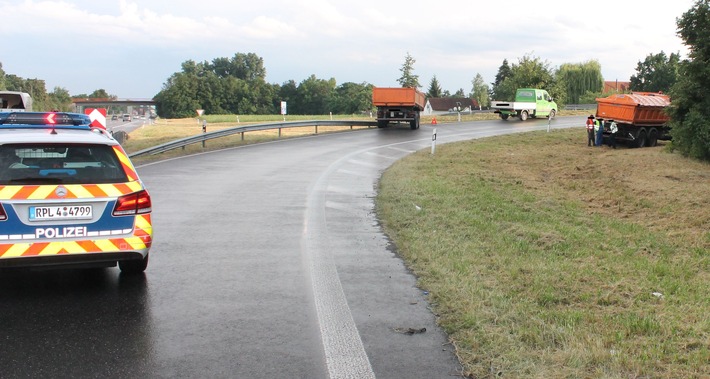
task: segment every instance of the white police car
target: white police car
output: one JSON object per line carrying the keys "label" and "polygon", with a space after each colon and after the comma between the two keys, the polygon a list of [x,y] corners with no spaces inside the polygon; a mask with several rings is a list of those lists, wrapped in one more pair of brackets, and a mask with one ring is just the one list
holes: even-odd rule
{"label": "white police car", "polygon": [[118,266],[124,273],[140,273],[146,269],[153,236],[151,217],[151,198],[122,147],[105,129],[91,128],[89,116],[81,114],[47,112],[0,113],[0,267],[77,267]]}

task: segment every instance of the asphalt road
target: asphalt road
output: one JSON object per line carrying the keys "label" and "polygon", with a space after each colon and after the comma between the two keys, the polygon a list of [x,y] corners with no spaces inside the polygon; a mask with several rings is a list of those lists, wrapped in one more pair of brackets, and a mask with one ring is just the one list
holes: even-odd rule
{"label": "asphalt road", "polygon": [[[426,125],[415,131],[400,127],[304,137],[207,153],[138,167],[138,171],[152,195],[155,237],[148,269],[141,277],[124,277],[116,269],[0,272],[0,377],[237,378],[451,378],[461,373],[458,361],[427,302],[427,298],[380,229],[373,204],[378,179],[383,171],[398,159],[420,149],[431,149],[433,128],[437,128],[437,144],[515,132],[548,129],[548,120],[528,120]],[[580,126],[580,145],[586,138],[582,117],[552,119],[551,129]]]}

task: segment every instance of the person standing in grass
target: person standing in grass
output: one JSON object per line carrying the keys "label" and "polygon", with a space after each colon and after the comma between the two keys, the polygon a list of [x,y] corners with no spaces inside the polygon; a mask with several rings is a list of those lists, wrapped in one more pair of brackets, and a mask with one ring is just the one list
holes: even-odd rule
{"label": "person standing in grass", "polygon": [[600,118],[596,118],[594,130],[596,135],[596,141],[595,146],[602,146],[603,141],[604,121],[604,120]]}
{"label": "person standing in grass", "polygon": [[609,130],[610,134],[609,139],[609,146],[610,146],[614,149],[616,149],[616,142],[615,138],[616,134],[618,131],[618,127],[614,120],[610,120]]}
{"label": "person standing in grass", "polygon": [[586,125],[587,132],[588,140],[587,138],[588,146],[589,147],[594,146],[595,144],[595,133],[594,135],[595,128],[594,123],[595,125],[595,118],[592,114],[587,118]]}

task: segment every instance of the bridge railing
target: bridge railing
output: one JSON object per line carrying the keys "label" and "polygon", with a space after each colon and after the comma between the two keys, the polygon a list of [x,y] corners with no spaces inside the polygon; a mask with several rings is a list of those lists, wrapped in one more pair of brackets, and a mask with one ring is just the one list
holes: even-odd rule
{"label": "bridge railing", "polygon": [[162,153],[171,150],[184,147],[192,144],[199,143],[212,139],[248,132],[278,129],[280,138],[282,129],[287,128],[314,126],[316,135],[318,132],[317,128],[320,126],[350,126],[351,130],[355,126],[365,126],[369,127],[377,125],[376,121],[306,121],[284,122],[257,124],[229,128],[201,134],[172,141],[128,154],[131,158],[143,155],[153,155]]}

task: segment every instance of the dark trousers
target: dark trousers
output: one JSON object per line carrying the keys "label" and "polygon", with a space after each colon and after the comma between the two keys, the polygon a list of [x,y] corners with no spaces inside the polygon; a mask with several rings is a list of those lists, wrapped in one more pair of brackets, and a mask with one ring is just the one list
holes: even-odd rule
{"label": "dark trousers", "polygon": [[595,144],[595,136],[594,131],[593,129],[589,129],[587,130],[588,134],[588,146],[594,146]]}
{"label": "dark trousers", "polygon": [[602,146],[603,142],[603,128],[599,128],[599,129],[596,133],[596,146]]}
{"label": "dark trousers", "polygon": [[615,133],[611,133],[609,136],[609,146],[610,146],[615,149],[616,149],[616,146]]}

